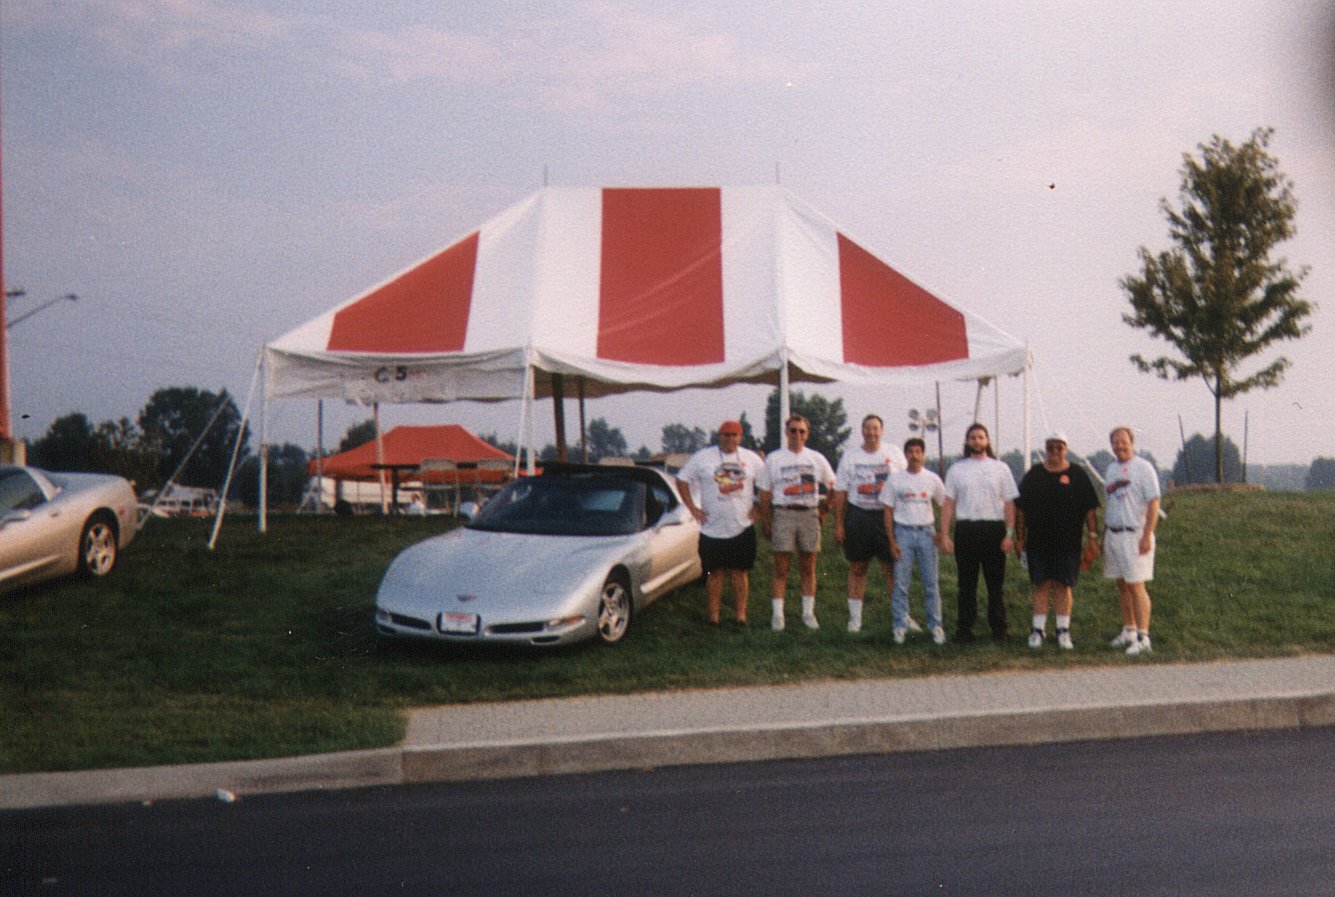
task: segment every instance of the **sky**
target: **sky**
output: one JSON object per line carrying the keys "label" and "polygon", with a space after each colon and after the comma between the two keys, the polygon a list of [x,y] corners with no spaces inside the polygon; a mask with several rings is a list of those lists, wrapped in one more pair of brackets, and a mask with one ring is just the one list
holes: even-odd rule
{"label": "sky", "polygon": [[[1277,249],[1293,270],[1308,270],[1300,295],[1318,305],[1309,336],[1271,349],[1243,373],[1284,354],[1292,363],[1281,387],[1226,402],[1223,427],[1254,464],[1302,463],[1335,454],[1335,7],[1330,2],[945,2],[782,4],[763,2],[349,2],[345,0],[0,0],[5,289],[27,291],[8,308],[11,320],[50,299],[74,293],[9,330],[11,409],[16,436],[38,439],[55,419],[78,410],[94,421],[135,416],[159,387],[225,388],[245,405],[262,345],[442,248],[546,183],[557,186],[782,185],[836,222],[851,238],[936,294],[1028,342],[1036,359],[1031,389],[1033,438],[1060,428],[1078,453],[1104,448],[1113,425],[1133,425],[1139,446],[1170,467],[1183,433],[1213,432],[1213,399],[1203,382],[1168,383],[1136,371],[1128,356],[1171,354],[1172,348],[1121,322],[1130,305],[1118,281],[1139,271],[1138,250],[1170,248],[1160,201],[1177,202],[1183,157],[1216,134],[1239,144],[1260,126],[1276,129],[1270,147],[1298,196],[1297,236]],[[665,423],[711,428],[740,413],[763,422],[764,387],[591,400],[586,413],[622,429],[631,446],[657,449]],[[1021,442],[1024,383],[1015,379],[978,393],[974,384],[942,384],[945,445],[956,451],[977,405],[1003,450]],[[383,424],[450,422],[515,439],[521,422],[519,403],[384,407]],[[907,437],[907,410],[933,404],[933,386],[896,390],[798,387],[843,401],[851,422],[876,411],[895,443]],[[317,445],[314,402],[285,400],[269,411],[270,441]],[[370,411],[326,401],[325,446]],[[538,406],[539,442],[552,441],[550,403]]]}

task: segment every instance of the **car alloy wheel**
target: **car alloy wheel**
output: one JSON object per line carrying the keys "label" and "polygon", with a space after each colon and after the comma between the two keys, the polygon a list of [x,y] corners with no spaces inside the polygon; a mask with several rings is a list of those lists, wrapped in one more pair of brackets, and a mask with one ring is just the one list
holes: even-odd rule
{"label": "car alloy wheel", "polygon": [[80,569],[86,576],[101,577],[110,573],[114,567],[117,559],[117,538],[113,527],[104,517],[91,520],[85,525],[80,543]]}
{"label": "car alloy wheel", "polygon": [[632,609],[630,592],[623,576],[614,573],[604,584],[600,598],[598,612],[598,630],[600,638],[607,644],[612,644],[621,640],[627,632],[630,624]]}

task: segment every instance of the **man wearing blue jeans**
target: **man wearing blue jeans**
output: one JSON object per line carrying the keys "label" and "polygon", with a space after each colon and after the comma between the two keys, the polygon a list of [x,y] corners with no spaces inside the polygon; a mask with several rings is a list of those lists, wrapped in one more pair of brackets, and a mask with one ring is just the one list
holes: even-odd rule
{"label": "man wearing blue jeans", "polygon": [[924,468],[925,442],[915,437],[907,440],[903,446],[908,470],[891,472],[881,491],[881,502],[885,506],[886,528],[894,561],[894,585],[892,597],[893,635],[896,644],[903,644],[907,635],[909,616],[908,589],[915,561],[923,584],[928,628],[935,644],[942,645],[946,640],[942,619],[938,575],[937,544],[940,538],[933,509],[933,502],[940,508],[945,498],[944,484],[936,474]]}

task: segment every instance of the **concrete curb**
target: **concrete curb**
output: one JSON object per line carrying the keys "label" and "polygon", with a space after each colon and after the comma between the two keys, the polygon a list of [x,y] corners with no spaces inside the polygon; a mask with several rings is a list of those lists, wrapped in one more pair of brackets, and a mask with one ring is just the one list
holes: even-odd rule
{"label": "concrete curb", "polygon": [[1215,732],[1335,726],[1335,690],[1326,682],[1310,684],[1308,693],[1231,698],[1156,700],[1133,704],[926,714],[824,720],[819,722],[688,727],[621,733],[599,733],[448,744],[408,744],[393,748],[256,761],[0,776],[0,809],[14,809],[217,797],[229,801],[245,795],[437,782],[454,782],[688,765],[1032,744]]}

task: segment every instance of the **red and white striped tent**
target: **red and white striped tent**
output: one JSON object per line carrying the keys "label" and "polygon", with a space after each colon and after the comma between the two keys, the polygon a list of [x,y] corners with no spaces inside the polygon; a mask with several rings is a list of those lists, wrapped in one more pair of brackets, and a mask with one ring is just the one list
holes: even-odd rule
{"label": "red and white striped tent", "polygon": [[589,397],[627,391],[714,387],[746,382],[837,382],[866,385],[980,378],[1025,371],[1027,346],[980,317],[936,297],[847,236],[834,223],[778,185],[735,188],[543,188],[425,260],[280,337],[264,347],[265,398],[340,398],[361,404],[531,398],[551,394],[553,373],[579,379]]}

